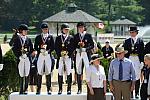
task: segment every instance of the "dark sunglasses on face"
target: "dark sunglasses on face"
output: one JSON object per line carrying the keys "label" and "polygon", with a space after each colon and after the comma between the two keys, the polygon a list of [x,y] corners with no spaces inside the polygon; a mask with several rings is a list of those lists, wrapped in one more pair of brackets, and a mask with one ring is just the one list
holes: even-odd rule
{"label": "dark sunglasses on face", "polygon": [[130,33],[135,33],[137,31],[130,31]]}

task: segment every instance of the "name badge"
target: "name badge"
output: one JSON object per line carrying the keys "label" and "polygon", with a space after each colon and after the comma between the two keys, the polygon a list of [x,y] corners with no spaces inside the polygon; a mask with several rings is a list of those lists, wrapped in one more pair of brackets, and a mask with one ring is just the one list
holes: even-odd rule
{"label": "name badge", "polygon": [[147,79],[144,79],[144,83],[147,83]]}

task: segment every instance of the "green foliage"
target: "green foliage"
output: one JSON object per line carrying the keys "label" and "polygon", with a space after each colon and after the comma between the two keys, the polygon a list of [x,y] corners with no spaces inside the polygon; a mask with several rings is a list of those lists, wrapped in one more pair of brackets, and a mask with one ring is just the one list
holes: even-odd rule
{"label": "green foliage", "polygon": [[110,11],[111,10],[110,12],[111,20],[115,20],[121,18],[121,16],[124,16],[129,19],[137,23],[142,22],[144,18],[144,15],[140,13],[145,9],[139,4],[139,1],[141,0],[110,0],[112,1],[111,3],[111,7]]}
{"label": "green foliage", "polygon": [[[15,28],[19,23],[26,23],[32,26],[32,25],[38,27],[39,23],[41,23],[44,19],[49,17],[65,9],[66,9],[66,7],[69,3],[74,2],[78,7],[78,9],[80,9],[104,21],[112,20],[116,20],[117,19],[122,17],[120,16],[124,16],[129,19],[137,23],[142,22],[144,19],[145,16],[148,20],[150,17],[147,17],[150,15],[149,12],[150,7],[149,6],[149,0],[2,0],[1,4],[0,5],[0,28],[3,29],[9,29],[9,27]],[[149,23],[150,21],[145,21],[145,23]],[[144,9],[144,13],[143,11]]]}
{"label": "green foliage", "polygon": [[8,100],[7,99],[10,93],[14,91],[18,91],[19,87],[19,76],[17,71],[17,67],[16,67],[17,65],[16,58],[12,50],[9,51],[4,55],[3,60],[4,65],[3,69],[0,73],[0,97],[4,97],[6,99],[4,100]]}
{"label": "green foliage", "polygon": [[101,61],[103,67],[104,66],[106,76],[108,77],[109,65],[110,61],[107,59],[103,58]]}
{"label": "green foliage", "polygon": [[[109,65],[110,61],[107,59],[103,58],[102,60],[101,58],[101,63],[105,70],[106,76],[108,76]],[[101,50],[99,48],[98,53],[98,54],[102,56],[103,54]]]}
{"label": "green foliage", "polygon": [[75,34],[75,27],[73,30],[72,28],[69,32],[69,34],[74,36]]}
{"label": "green foliage", "polygon": [[141,4],[143,8],[144,6],[144,10],[141,14],[145,15],[145,19],[144,19],[143,23],[148,24],[150,24],[150,0],[140,0],[140,6]]}

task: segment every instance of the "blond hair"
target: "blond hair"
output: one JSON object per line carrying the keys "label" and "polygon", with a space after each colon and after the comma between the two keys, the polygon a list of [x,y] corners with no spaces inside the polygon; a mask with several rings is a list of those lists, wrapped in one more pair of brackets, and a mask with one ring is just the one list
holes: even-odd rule
{"label": "blond hair", "polygon": [[145,58],[149,60],[150,60],[150,54],[147,54],[143,57]]}

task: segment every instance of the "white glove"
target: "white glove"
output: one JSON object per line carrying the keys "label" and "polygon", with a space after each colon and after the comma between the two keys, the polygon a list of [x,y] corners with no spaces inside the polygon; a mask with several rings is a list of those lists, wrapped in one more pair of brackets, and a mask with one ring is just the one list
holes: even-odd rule
{"label": "white glove", "polygon": [[0,64],[0,72],[3,68],[3,64]]}
{"label": "white glove", "polygon": [[142,63],[141,61],[140,68],[141,69],[142,69],[144,65],[143,61]]}

